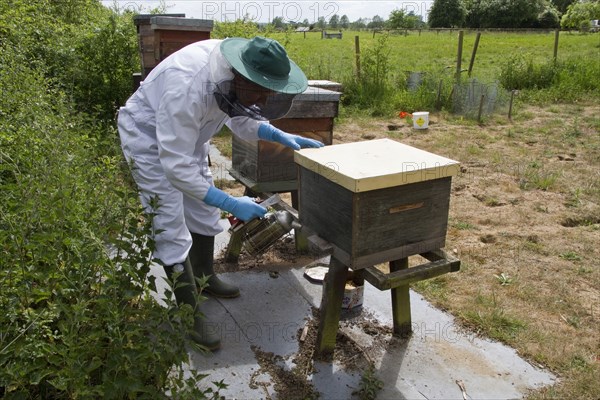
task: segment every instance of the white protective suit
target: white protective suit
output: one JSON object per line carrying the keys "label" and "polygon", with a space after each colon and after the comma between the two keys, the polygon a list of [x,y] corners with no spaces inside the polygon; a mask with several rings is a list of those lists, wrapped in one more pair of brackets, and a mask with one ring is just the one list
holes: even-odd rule
{"label": "white protective suit", "polygon": [[[153,228],[160,231],[155,235],[156,249],[154,256],[167,265],[184,262],[192,245],[190,231],[212,237],[222,230],[219,225],[220,210],[202,202],[212,184],[212,175],[208,165],[209,140],[226,124],[235,134],[247,140],[258,140],[257,132],[260,122],[247,117],[230,117],[219,108],[214,95],[217,83],[233,79],[233,74],[219,47],[221,40],[206,40],[189,45],[168,57],[156,66],[142,83],[140,87],[119,111],[118,126],[122,147],[126,158],[132,165],[132,174],[140,190],[141,201],[146,210],[156,213]],[[150,199],[158,197],[158,209],[150,208]]]}

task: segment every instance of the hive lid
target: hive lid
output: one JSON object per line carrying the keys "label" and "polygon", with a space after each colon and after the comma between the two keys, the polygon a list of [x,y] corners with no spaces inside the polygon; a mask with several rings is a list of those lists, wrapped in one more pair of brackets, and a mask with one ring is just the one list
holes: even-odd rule
{"label": "hive lid", "polygon": [[330,90],[337,92],[341,92],[342,90],[342,84],[337,82],[326,80],[308,80],[308,83],[309,87],[313,87]]}
{"label": "hive lid", "polygon": [[134,16],[133,19],[135,25],[137,26],[142,25],[146,25],[150,24],[151,19],[158,16],[177,17],[184,18],[186,14],[180,13],[174,13],[172,14],[139,14]]}
{"label": "hive lid", "polygon": [[308,102],[310,101],[317,102],[321,101],[326,102],[338,102],[342,93],[318,87],[308,86],[306,90],[295,97],[293,101],[299,101]]}
{"label": "hive lid", "polygon": [[392,187],[458,175],[459,169],[459,162],[422,150],[388,139],[374,140],[327,146],[318,149],[310,148],[294,151],[294,160],[298,164],[353,192],[361,192]]}
{"label": "hive lid", "polygon": [[151,18],[151,28],[154,30],[173,30],[196,31],[212,31],[214,22],[210,20],[164,16],[156,16]]}

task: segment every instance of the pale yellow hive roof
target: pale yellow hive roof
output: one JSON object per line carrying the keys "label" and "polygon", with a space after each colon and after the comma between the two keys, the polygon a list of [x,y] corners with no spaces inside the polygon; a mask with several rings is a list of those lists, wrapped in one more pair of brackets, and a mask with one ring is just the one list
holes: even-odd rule
{"label": "pale yellow hive roof", "polygon": [[320,175],[337,184],[353,192],[361,192],[403,185],[458,175],[459,169],[459,162],[388,139],[374,140],[326,146],[318,149],[310,148],[295,151],[294,159],[297,164]]}

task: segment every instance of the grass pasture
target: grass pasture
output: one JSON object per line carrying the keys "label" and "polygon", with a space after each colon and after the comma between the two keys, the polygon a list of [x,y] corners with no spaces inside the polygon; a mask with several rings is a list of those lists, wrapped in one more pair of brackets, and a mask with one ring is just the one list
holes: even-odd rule
{"label": "grass pasture", "polygon": [[[344,81],[348,75],[353,73],[355,66],[355,36],[359,37],[361,52],[373,46],[381,34],[373,36],[373,32],[360,32],[344,31],[342,39],[321,39],[320,33],[307,33],[305,39],[302,33],[280,34],[272,34],[274,38],[284,43],[292,59],[297,62],[310,79],[328,79],[336,81]],[[433,31],[409,31],[408,35],[398,34],[389,34],[390,49],[389,60],[391,74],[407,71],[429,71],[446,70],[450,75],[455,73],[458,44],[458,30],[437,32]],[[472,75],[484,81],[492,81],[499,74],[502,62],[512,55],[523,54],[537,62],[544,62],[553,59],[555,32],[536,33],[510,32],[484,32],[481,36]],[[600,55],[600,34],[584,34],[561,32],[559,38],[558,59],[579,58],[597,60]],[[465,31],[463,45],[462,69],[468,68],[476,35],[475,31]]]}
{"label": "grass pasture", "polygon": [[[344,31],[342,39],[321,39],[320,33],[276,33],[271,35],[285,44],[292,58],[303,68],[309,79],[326,79],[343,83],[346,91],[342,101],[352,113],[364,113],[375,116],[392,115],[396,110],[413,111],[433,108],[439,90],[442,108],[449,109],[455,108],[451,100],[455,79],[459,34],[457,30],[449,31],[409,31],[408,35],[395,33],[374,35],[370,32],[356,32]],[[503,104],[507,110],[508,89],[521,89],[516,102],[543,104],[550,101],[571,102],[591,96],[598,100],[600,93],[600,34],[585,34],[560,32],[557,63],[553,60],[555,36],[554,32],[493,32],[483,31],[481,36],[472,70],[472,78],[485,87],[495,84],[516,83],[517,87],[506,87]],[[461,67],[463,84],[468,78],[468,71],[476,36],[476,31],[465,31]],[[416,94],[407,95],[407,81],[412,72],[423,73],[424,81]],[[359,37],[361,59],[362,83],[357,85],[356,72],[355,35]],[[384,77],[376,79],[375,88],[364,85],[382,70]],[[378,96],[382,91],[380,87],[386,88],[384,98]]]}

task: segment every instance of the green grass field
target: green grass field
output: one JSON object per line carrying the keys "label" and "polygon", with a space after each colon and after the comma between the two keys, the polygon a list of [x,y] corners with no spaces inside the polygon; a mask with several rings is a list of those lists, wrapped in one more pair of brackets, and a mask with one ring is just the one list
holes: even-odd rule
{"label": "green grass field", "polygon": [[[343,82],[355,69],[355,36],[359,37],[361,52],[374,46],[379,34],[373,36],[372,32],[360,32],[344,31],[342,39],[321,39],[320,33],[307,33],[305,39],[303,33],[274,34],[273,37],[285,44],[292,59],[298,63],[310,79],[326,79]],[[432,31],[412,31],[407,35],[389,34],[389,65],[391,74],[409,71],[446,71],[451,75],[455,73],[458,45],[458,31],[443,31],[439,33]],[[502,63],[513,55],[521,55],[540,64],[553,59],[555,32],[538,33],[482,32],[474,65],[472,76],[484,81],[494,81],[499,73]],[[563,60],[576,58],[600,60],[600,34],[585,34],[561,32],[559,38],[558,59]],[[462,69],[468,68],[476,35],[474,31],[465,31],[463,46]]]}

